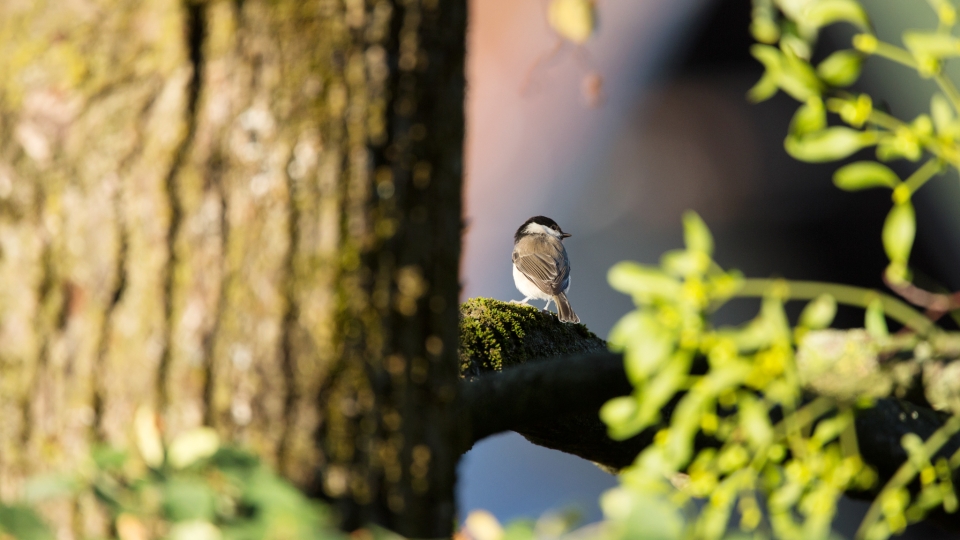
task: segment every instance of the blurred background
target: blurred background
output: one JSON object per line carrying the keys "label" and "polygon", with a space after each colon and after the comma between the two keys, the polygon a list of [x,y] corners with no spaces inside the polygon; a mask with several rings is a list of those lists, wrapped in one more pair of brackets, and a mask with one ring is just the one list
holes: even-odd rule
{"label": "blurred background", "polygon": [[[597,0],[598,31],[583,47],[562,44],[547,23],[547,0],[474,0],[472,4],[468,47],[467,230],[463,262],[463,298],[482,296],[508,300],[521,298],[512,283],[510,258],[513,231],[528,217],[541,214],[554,218],[573,237],[565,241],[573,268],[570,301],[583,322],[602,338],[632,306],[628,298],[611,290],[605,281],[608,267],[625,258],[656,265],[662,252],[682,246],[681,213],[691,208],[702,216],[715,234],[717,261],[751,276],[833,281],[881,289],[885,260],[879,232],[891,204],[888,191],[845,193],[832,186],[831,177],[838,164],[813,165],[796,162],[782,150],[788,123],[798,104],[783,94],[756,106],[746,102],[745,93],[761,75],[760,65],[749,54],[750,0]],[[502,520],[537,516],[550,509],[578,508],[587,522],[601,519],[597,498],[617,480],[582,459],[532,445],[512,432],[482,441],[462,461],[459,481],[461,516],[484,507]],[[918,238],[912,261],[919,284],[960,290],[960,212],[960,185],[954,174],[946,174],[922,189],[917,196]],[[900,118],[910,119],[927,110],[934,85],[884,60],[870,59],[856,90],[868,91]],[[936,26],[936,17],[924,0],[863,0],[881,38],[898,43],[903,28]],[[829,27],[814,58],[850,44],[851,28]],[[720,311],[720,323],[740,323],[755,314],[757,304],[740,300]],[[851,537],[866,505],[846,501],[836,528]],[[840,309],[838,326],[862,326],[862,312]],[[914,538],[936,538],[938,531],[922,524],[911,531]],[[908,164],[897,171],[904,177],[916,166]],[[871,159],[870,150],[855,158]]]}

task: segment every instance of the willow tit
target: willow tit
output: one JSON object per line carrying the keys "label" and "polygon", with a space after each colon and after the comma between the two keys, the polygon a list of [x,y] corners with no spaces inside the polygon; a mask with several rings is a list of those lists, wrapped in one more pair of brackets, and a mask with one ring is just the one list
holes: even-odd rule
{"label": "willow tit", "polygon": [[523,223],[515,234],[512,258],[513,262],[513,276],[516,287],[526,297],[522,300],[513,302],[526,304],[531,299],[546,300],[545,310],[552,302],[556,303],[560,322],[580,323],[579,319],[572,309],[566,295],[570,285],[570,263],[561,239],[572,236],[562,231],[556,222],[544,216],[534,216]]}

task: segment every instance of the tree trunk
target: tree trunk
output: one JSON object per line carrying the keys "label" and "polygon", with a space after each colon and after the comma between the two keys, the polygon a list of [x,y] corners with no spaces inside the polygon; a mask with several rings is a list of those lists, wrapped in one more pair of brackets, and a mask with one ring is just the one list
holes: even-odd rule
{"label": "tree trunk", "polygon": [[[255,451],[299,485],[338,501],[348,527],[372,520],[411,536],[447,536],[453,524],[454,422],[452,407],[457,387],[457,313],[466,1],[409,0],[53,1],[15,0],[0,3],[0,498],[15,498],[27,476],[77,467],[94,443],[133,448],[132,417],[138,406],[152,406],[160,415],[166,438],[204,423]],[[101,534],[103,526],[82,500],[47,511],[65,537]]]}

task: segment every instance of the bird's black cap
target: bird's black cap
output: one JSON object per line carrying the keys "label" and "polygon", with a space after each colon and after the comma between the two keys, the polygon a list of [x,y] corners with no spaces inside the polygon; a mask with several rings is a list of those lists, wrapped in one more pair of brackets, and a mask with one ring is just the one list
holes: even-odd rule
{"label": "bird's black cap", "polygon": [[518,229],[515,235],[515,242],[521,238],[524,234],[524,230],[530,223],[535,223],[554,230],[560,233],[563,239],[572,235],[568,233],[563,232],[557,223],[549,217],[543,216],[534,216],[525,221]]}

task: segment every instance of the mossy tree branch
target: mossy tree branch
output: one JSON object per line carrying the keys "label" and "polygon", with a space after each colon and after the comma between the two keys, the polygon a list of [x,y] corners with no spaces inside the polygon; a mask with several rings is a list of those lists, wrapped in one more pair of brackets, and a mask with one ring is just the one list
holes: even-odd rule
{"label": "mossy tree branch", "polygon": [[[532,307],[510,304],[488,299],[472,299],[462,305],[460,326],[461,406],[465,417],[464,452],[483,437],[512,429],[536,444],[577,455],[614,471],[629,465],[640,451],[652,442],[656,427],[625,441],[613,441],[596,413],[606,400],[631,393],[632,387],[626,378],[621,355],[607,351],[605,342],[582,326],[560,323],[555,316]],[[857,411],[856,430],[862,458],[877,471],[881,487],[908,457],[900,442],[903,436],[912,432],[925,440],[944,424],[946,416],[928,407],[894,398],[877,399],[874,407]],[[953,436],[936,455],[948,457],[960,448],[960,436]],[[960,529],[960,518],[944,514],[933,517],[954,529]],[[855,497],[873,497],[872,493],[851,493]],[[666,420],[670,414],[669,408],[663,412]]]}

